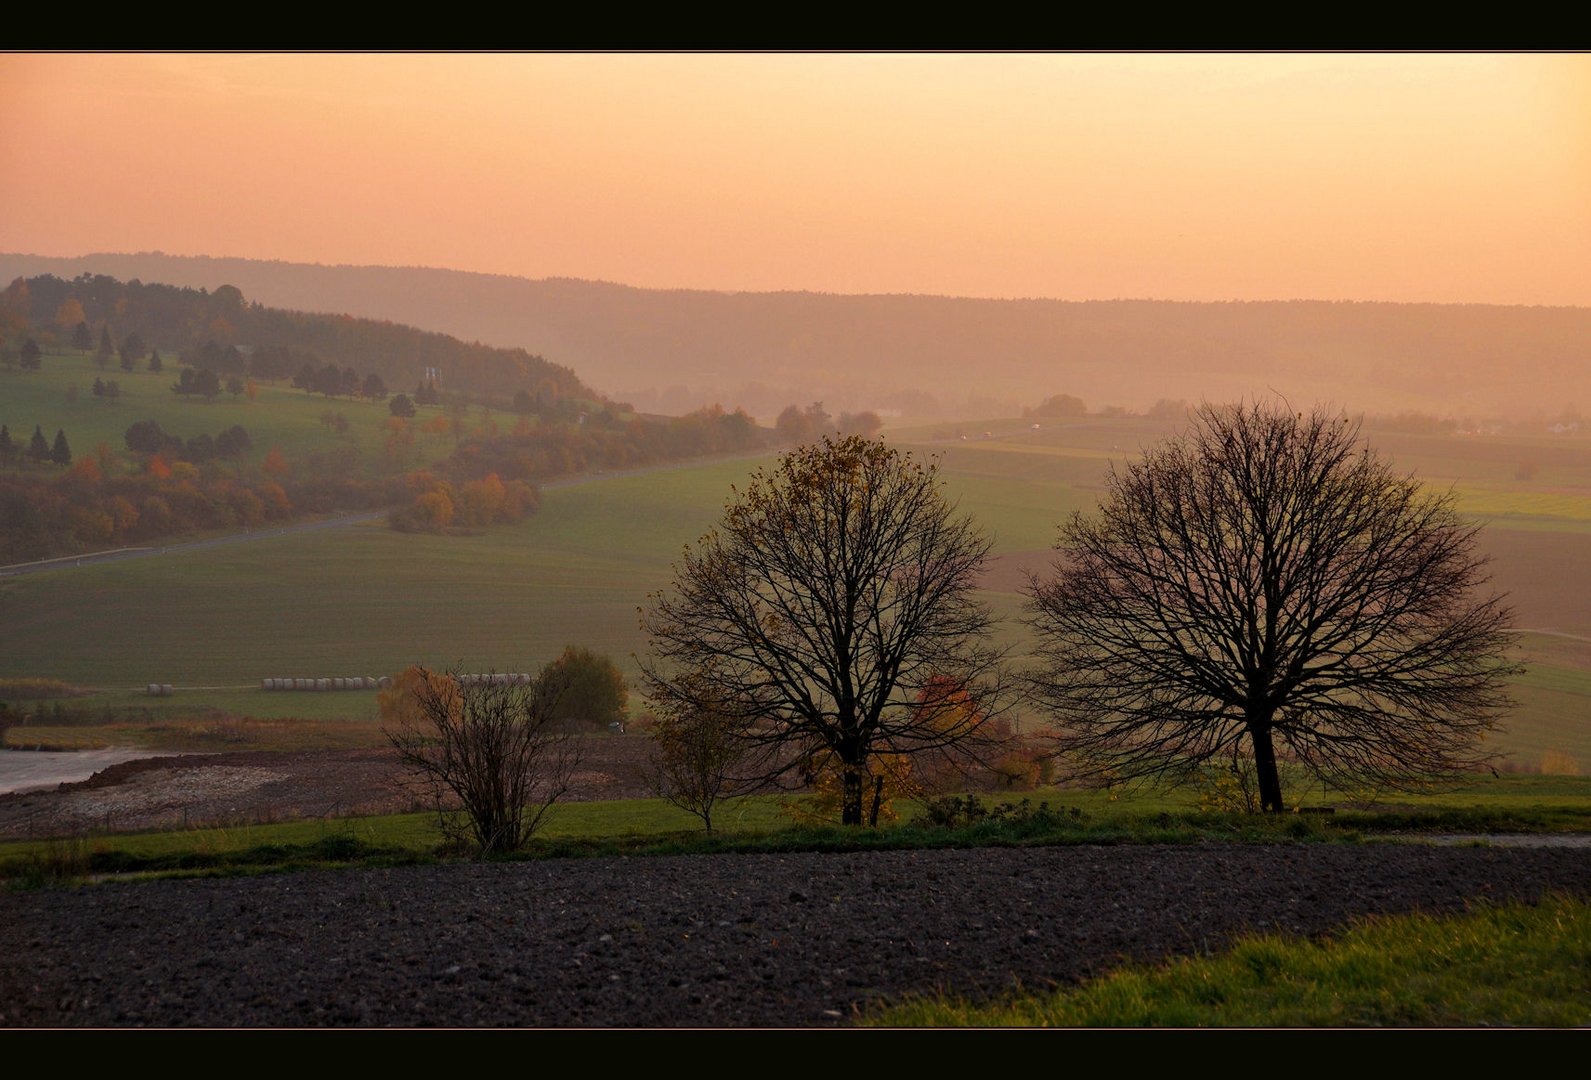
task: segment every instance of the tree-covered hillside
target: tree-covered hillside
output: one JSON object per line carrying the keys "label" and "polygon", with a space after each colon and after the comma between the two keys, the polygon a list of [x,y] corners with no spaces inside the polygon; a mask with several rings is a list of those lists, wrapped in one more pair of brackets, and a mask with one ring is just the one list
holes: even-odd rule
{"label": "tree-covered hillside", "polygon": [[0,296],[0,334],[11,339],[25,334],[46,349],[108,340],[117,351],[131,336],[167,356],[198,356],[208,346],[224,355],[234,348],[242,364],[260,349],[286,353],[320,368],[324,363],[378,376],[397,390],[417,386],[434,369],[437,385],[458,393],[509,398],[522,391],[545,400],[578,399],[598,403],[603,399],[569,369],[519,349],[497,348],[386,321],[283,310],[248,301],[240,290],[227,284],[211,290],[115,279],[101,274],[83,274],[69,281],[49,274],[13,280]]}

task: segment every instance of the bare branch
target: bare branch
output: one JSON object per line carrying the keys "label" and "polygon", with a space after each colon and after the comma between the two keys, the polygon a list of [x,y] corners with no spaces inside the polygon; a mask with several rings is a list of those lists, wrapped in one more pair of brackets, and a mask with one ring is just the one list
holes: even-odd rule
{"label": "bare branch", "polygon": [[580,744],[554,717],[557,705],[567,689],[564,669],[551,664],[538,678],[527,683],[507,676],[463,677],[455,670],[440,674],[419,668],[412,684],[413,708],[400,711],[398,725],[385,731],[404,765],[430,796],[447,839],[466,843],[482,854],[519,850],[537,830],[550,806],[567,793],[579,762]]}
{"label": "bare branch", "polygon": [[1029,624],[1039,636],[1043,668],[1030,679],[1034,692],[1060,724],[1059,746],[1083,774],[1175,779],[1249,742],[1265,808],[1282,808],[1275,744],[1328,784],[1401,786],[1487,761],[1481,741],[1510,702],[1504,687],[1519,668],[1509,660],[1511,613],[1498,596],[1476,597],[1487,580],[1485,561],[1473,551],[1478,527],[1459,519],[1450,494],[1428,494],[1414,478],[1396,475],[1361,443],[1357,424],[1319,410],[1308,416],[1272,407],[1204,407],[1187,435],[1149,450],[1141,461],[1112,472],[1098,517],[1075,517],[1064,527],[1053,577],[1029,579]]}
{"label": "bare branch", "polygon": [[[759,471],[729,505],[718,527],[676,563],[673,591],[655,596],[641,618],[652,652],[642,665],[651,699],[678,712],[708,712],[733,719],[748,750],[741,779],[770,778],[826,752],[842,763],[847,778],[842,820],[861,823],[861,782],[872,755],[924,753],[975,739],[986,720],[1010,704],[1003,652],[987,643],[995,619],[973,596],[992,543],[944,497],[935,464],[923,464],[878,442],[854,437],[801,448],[785,456],[773,473]],[[961,698],[930,691],[947,683],[960,689]],[[710,690],[692,674],[713,671]]]}

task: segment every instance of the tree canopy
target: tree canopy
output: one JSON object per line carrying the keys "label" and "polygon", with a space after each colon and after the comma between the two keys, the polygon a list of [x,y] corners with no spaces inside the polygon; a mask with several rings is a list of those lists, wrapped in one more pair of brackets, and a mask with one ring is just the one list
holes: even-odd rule
{"label": "tree canopy", "polygon": [[1340,787],[1407,785],[1486,761],[1482,739],[1506,705],[1510,612],[1498,597],[1476,593],[1486,583],[1485,559],[1474,552],[1479,527],[1458,517],[1452,494],[1430,494],[1412,477],[1397,475],[1360,441],[1358,424],[1320,410],[1308,415],[1258,405],[1201,408],[1189,432],[1147,451],[1142,460],[1111,471],[1098,515],[1075,515],[1062,530],[1053,578],[1031,581],[1031,619],[1044,665],[1032,688],[1059,725],[1059,747],[1084,775],[1168,779],[1221,763],[1253,777],[1264,809],[1283,808],[1278,758],[1287,755],[1319,780]]}
{"label": "tree canopy", "polygon": [[937,469],[876,441],[852,437],[802,447],[785,455],[773,472],[762,470],[732,499],[716,529],[683,555],[671,589],[655,596],[641,619],[652,649],[643,665],[648,695],[667,716],[731,718],[754,749],[746,766],[768,777],[827,759],[842,774],[841,820],[847,824],[862,824],[865,788],[882,791],[886,757],[931,753],[974,739],[1003,692],[1003,653],[987,642],[995,619],[973,596],[992,542],[945,497]]}

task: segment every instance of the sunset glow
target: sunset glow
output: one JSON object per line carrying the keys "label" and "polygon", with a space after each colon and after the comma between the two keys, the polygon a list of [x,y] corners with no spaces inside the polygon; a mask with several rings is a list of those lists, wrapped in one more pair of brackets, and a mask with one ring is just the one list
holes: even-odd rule
{"label": "sunset glow", "polygon": [[423,265],[530,277],[573,276],[655,287],[1200,300],[1299,298],[1591,305],[1591,54],[904,54],[0,55],[0,250],[58,256],[136,250],[348,264]]}

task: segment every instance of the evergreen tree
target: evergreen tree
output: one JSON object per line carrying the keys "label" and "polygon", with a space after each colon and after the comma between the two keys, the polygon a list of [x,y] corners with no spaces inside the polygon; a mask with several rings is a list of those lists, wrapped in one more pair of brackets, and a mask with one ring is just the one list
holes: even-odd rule
{"label": "evergreen tree", "polygon": [[28,456],[30,460],[36,463],[41,463],[49,459],[50,447],[39,426],[37,425],[29,444]]}
{"label": "evergreen tree", "polygon": [[152,350],[148,364],[148,370],[152,373],[160,373],[163,368],[162,361],[158,349]]}
{"label": "evergreen tree", "polygon": [[58,429],[49,457],[55,463],[63,466],[71,464],[72,455],[63,429]]}
{"label": "evergreen tree", "polygon": [[112,356],[116,354],[116,349],[109,333],[108,325],[102,327],[102,332],[96,355],[96,362],[102,368],[106,366]]}
{"label": "evergreen tree", "polygon": [[91,333],[85,321],[80,321],[74,329],[72,339],[72,347],[80,352],[87,353],[93,348],[93,341]]}
{"label": "evergreen tree", "polygon": [[8,465],[16,453],[17,447],[12,438],[6,425],[0,423],[0,465]]}
{"label": "evergreen tree", "polygon": [[23,370],[35,371],[40,369],[42,352],[34,338],[28,337],[20,349],[20,359]]}

